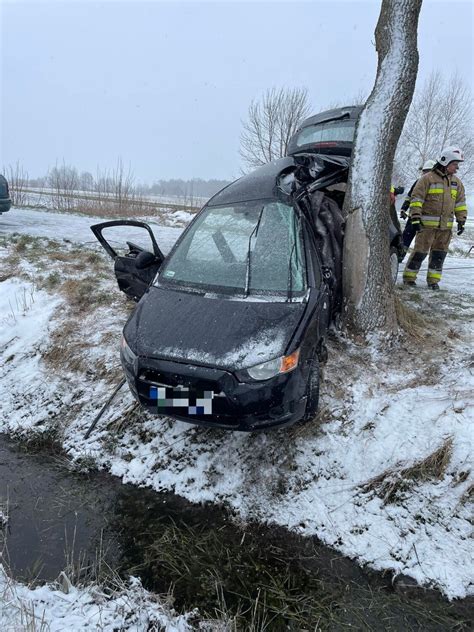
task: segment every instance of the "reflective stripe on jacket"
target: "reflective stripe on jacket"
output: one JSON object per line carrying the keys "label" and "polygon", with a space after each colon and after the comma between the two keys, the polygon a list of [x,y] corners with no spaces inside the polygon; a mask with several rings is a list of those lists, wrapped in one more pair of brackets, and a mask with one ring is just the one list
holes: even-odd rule
{"label": "reflective stripe on jacket", "polygon": [[401,207],[401,210],[406,211],[409,209],[410,204],[413,190],[418,180],[415,180],[413,183],[406,196]]}
{"label": "reflective stripe on jacket", "polygon": [[467,216],[467,210],[464,186],[459,178],[455,176],[448,176],[437,169],[429,172],[418,179],[412,192],[410,204],[410,218],[420,218],[423,226],[443,229],[452,228],[455,214],[457,221],[465,221]]}

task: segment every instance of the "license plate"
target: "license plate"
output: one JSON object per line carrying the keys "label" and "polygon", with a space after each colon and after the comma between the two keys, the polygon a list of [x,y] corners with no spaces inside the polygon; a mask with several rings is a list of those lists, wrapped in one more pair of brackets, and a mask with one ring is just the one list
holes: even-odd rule
{"label": "license plate", "polygon": [[212,404],[214,397],[214,391],[200,391],[182,386],[173,387],[167,386],[150,386],[150,400],[156,400],[158,411],[166,413],[167,411],[190,415],[212,415]]}

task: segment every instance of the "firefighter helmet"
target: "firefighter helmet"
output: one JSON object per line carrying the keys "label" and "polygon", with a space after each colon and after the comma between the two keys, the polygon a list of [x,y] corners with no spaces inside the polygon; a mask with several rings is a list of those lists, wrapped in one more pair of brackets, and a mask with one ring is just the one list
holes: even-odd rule
{"label": "firefighter helmet", "polygon": [[450,163],[454,161],[458,161],[459,162],[464,161],[464,157],[462,152],[460,148],[454,146],[450,146],[443,149],[439,158],[438,161],[441,165],[446,166]]}
{"label": "firefighter helmet", "polygon": [[434,160],[426,160],[420,169],[420,170],[425,171],[432,170],[436,163],[436,161]]}

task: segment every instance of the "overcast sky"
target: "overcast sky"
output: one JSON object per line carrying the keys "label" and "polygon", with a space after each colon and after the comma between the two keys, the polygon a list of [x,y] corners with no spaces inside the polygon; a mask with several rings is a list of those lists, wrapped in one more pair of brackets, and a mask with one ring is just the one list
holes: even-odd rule
{"label": "overcast sky", "polygon": [[[240,2],[83,1],[1,0],[1,112],[0,167],[19,161],[32,177],[44,174],[57,160],[95,173],[97,166],[110,169],[120,156],[140,180],[150,183],[159,179],[194,177],[232,179],[240,175],[239,138],[249,104],[270,87],[307,87],[314,112],[364,91],[371,92],[377,62],[373,34],[380,7],[380,1]],[[473,2],[424,0],[419,27],[420,63],[418,85],[437,67],[448,77],[457,71],[473,89]]]}

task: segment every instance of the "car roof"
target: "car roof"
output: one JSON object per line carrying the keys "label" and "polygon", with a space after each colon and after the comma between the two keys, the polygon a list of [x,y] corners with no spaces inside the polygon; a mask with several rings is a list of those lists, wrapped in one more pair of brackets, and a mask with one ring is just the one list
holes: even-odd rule
{"label": "car roof", "polygon": [[278,197],[282,197],[282,193],[277,191],[277,178],[283,170],[296,166],[295,159],[291,156],[287,156],[273,161],[240,178],[220,191],[209,200],[207,206],[215,206],[261,199],[268,199]]}
{"label": "car roof", "polygon": [[[342,174],[347,174],[350,162],[350,158],[346,156],[330,155],[316,155],[309,152],[302,153],[297,156],[287,156],[273,161],[259,168],[228,185],[209,200],[205,207],[221,206],[256,200],[264,200],[277,199],[291,205],[293,200],[295,176],[298,172],[304,177],[299,185],[311,183],[313,188],[319,188],[341,181]],[[306,176],[303,175],[306,169]]]}
{"label": "car roof", "polygon": [[328,121],[342,119],[357,119],[363,108],[362,104],[361,106],[347,106],[328,110],[312,116],[304,120],[298,127],[298,131],[306,127],[316,124]]}

